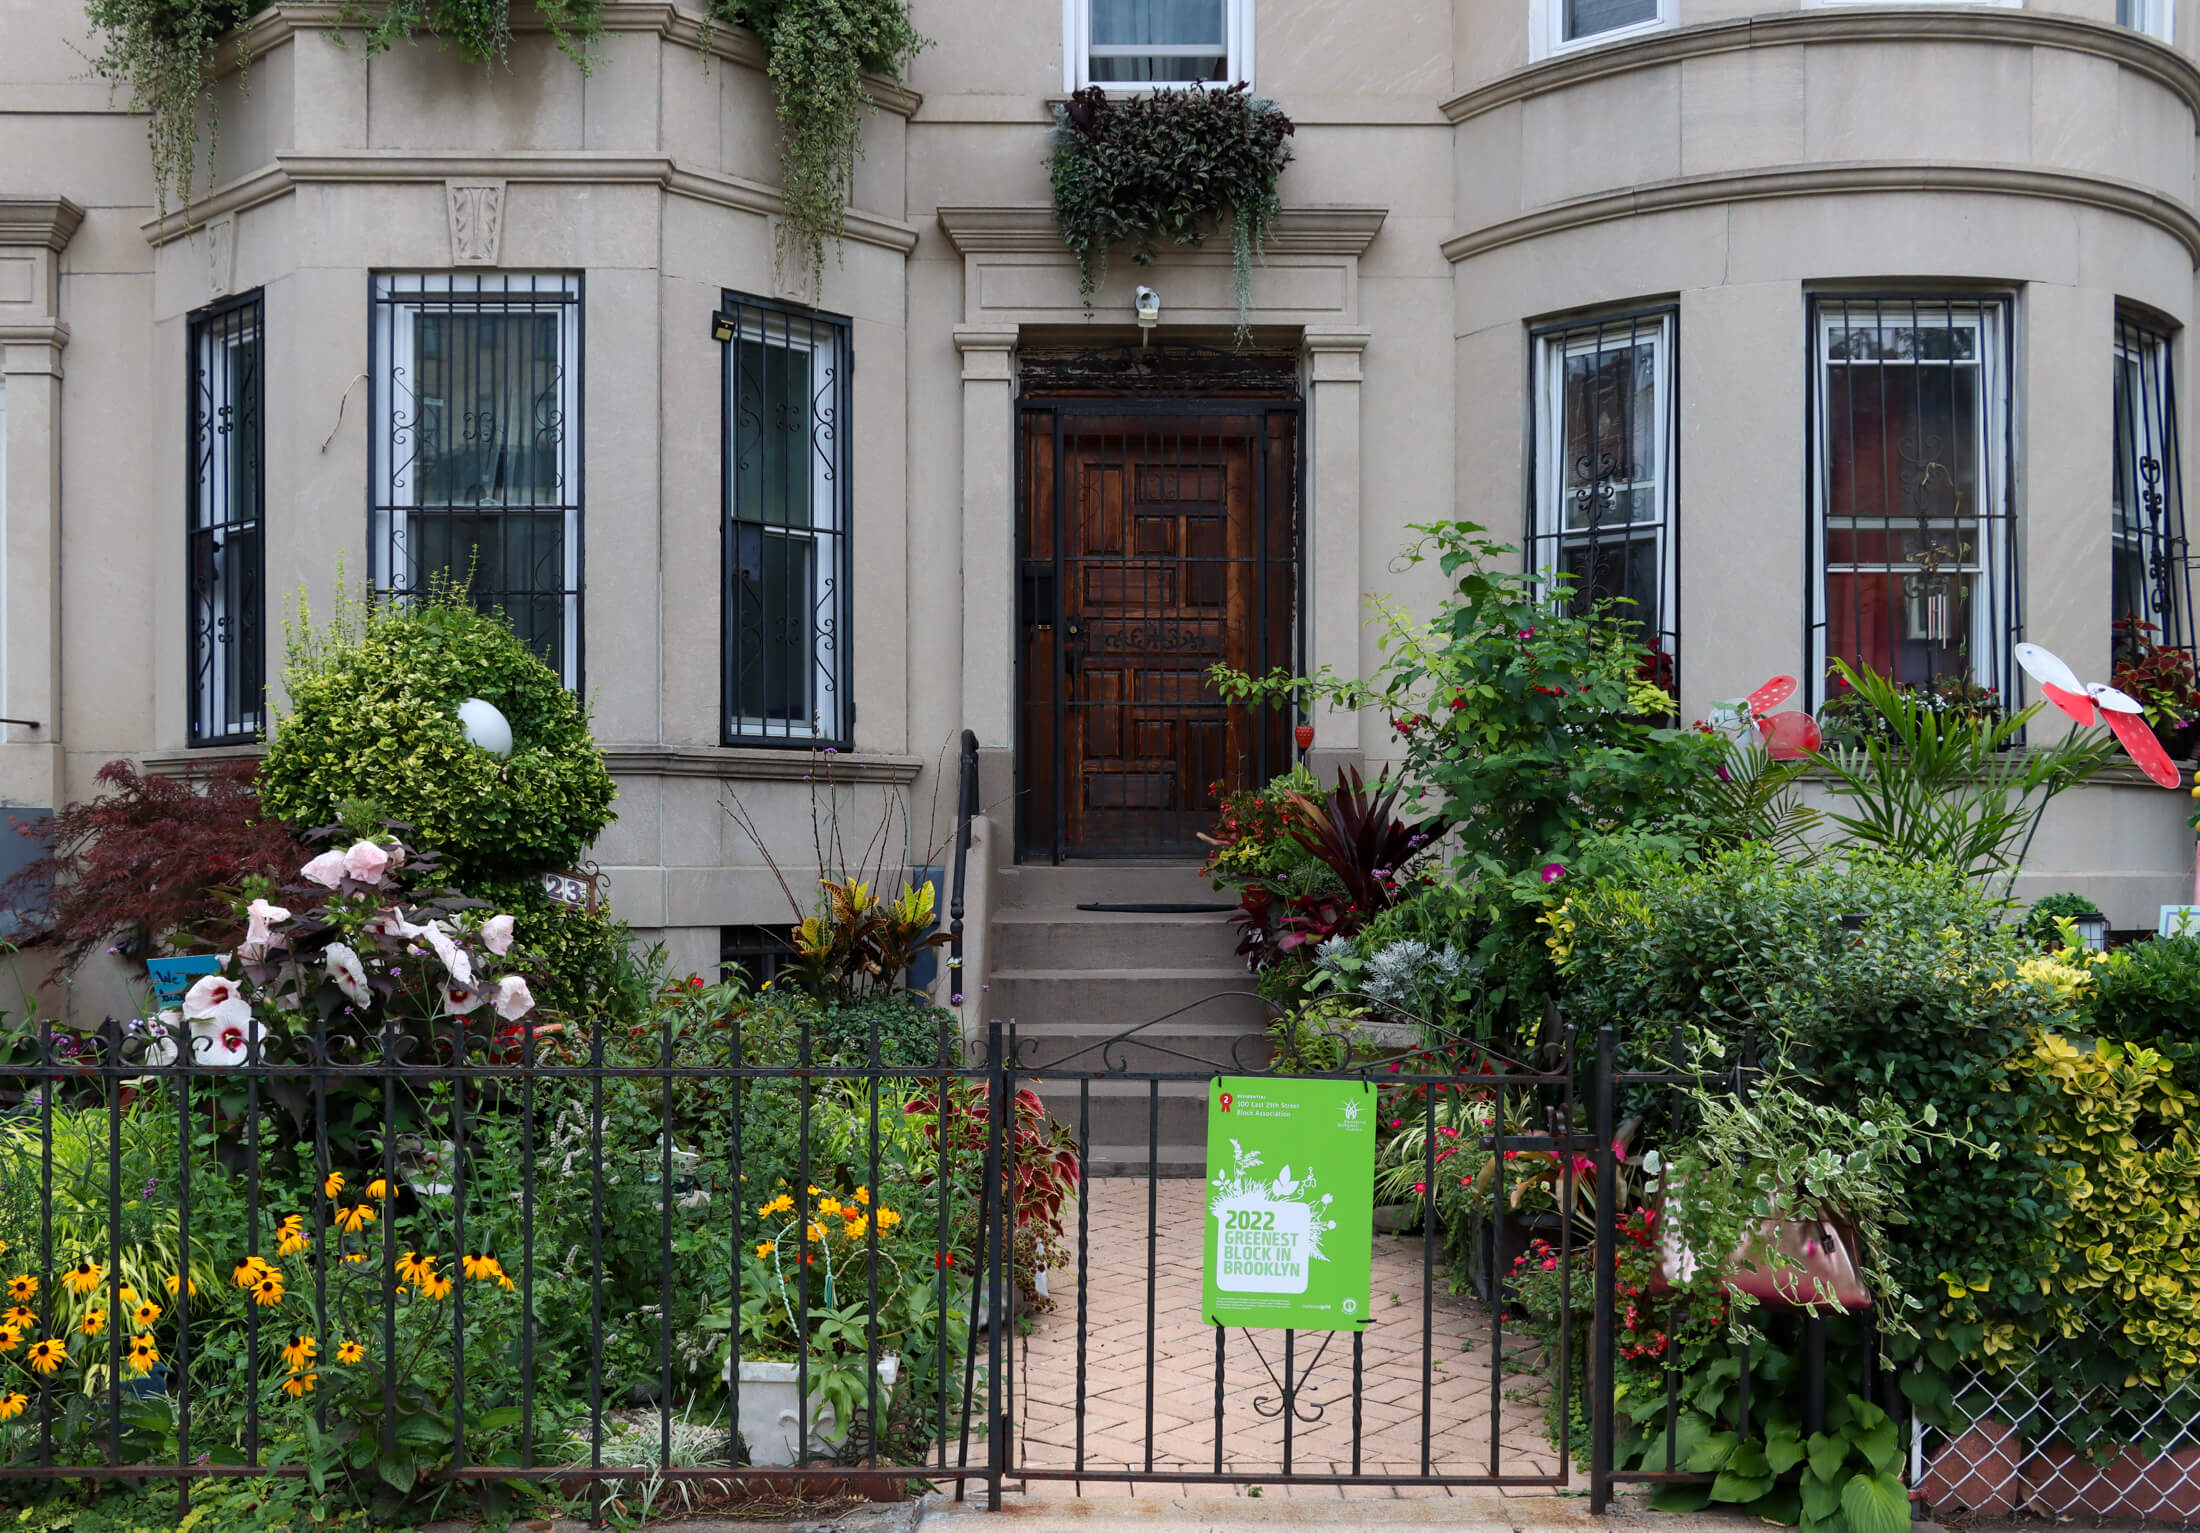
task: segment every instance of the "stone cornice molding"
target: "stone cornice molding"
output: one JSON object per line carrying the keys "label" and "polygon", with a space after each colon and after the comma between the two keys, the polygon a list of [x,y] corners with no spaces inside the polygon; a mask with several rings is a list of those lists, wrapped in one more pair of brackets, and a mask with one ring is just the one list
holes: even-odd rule
{"label": "stone cornice molding", "polygon": [[929,763],[926,758],[857,751],[833,753],[829,766],[821,767],[819,757],[811,751],[724,747],[678,747],[612,744],[601,747],[607,769],[616,777],[704,778],[737,781],[815,782],[828,776],[841,786],[884,785],[905,786],[914,782]]}
{"label": "stone cornice molding", "polygon": [[66,197],[0,195],[0,246],[36,246],[58,253],[65,248],[85,216],[85,209]]}
{"label": "stone cornice molding", "polygon": [[2151,78],[2181,97],[2200,125],[2200,66],[2164,44],[2131,29],[2054,14],[1997,8],[1947,9],[1892,7],[1884,9],[1814,9],[1690,26],[1547,59],[1465,92],[1443,104],[1444,116],[1458,124],[1503,106],[1587,82],[1698,57],[1764,47],[1882,42],[1906,46],[1945,41],[2056,48],[2106,59]]}
{"label": "stone cornice molding", "polygon": [[[1044,205],[947,206],[937,209],[937,223],[960,254],[1043,253],[1072,258],[1057,226],[1052,208]],[[1387,209],[1370,206],[1313,206],[1282,209],[1263,246],[1267,253],[1285,255],[1323,255],[1357,257],[1365,253],[1386,219]]]}
{"label": "stone cornice molding", "polygon": [[[763,73],[769,57],[763,43],[748,29],[717,21],[663,0],[620,0],[601,9],[605,33],[652,34],[728,62]],[[361,25],[357,7],[346,0],[294,0],[259,12],[215,50],[211,72],[219,78],[299,33],[357,31]],[[866,75],[863,82],[874,106],[907,119],[922,105],[922,95],[884,77]],[[511,20],[514,33],[543,33],[549,29],[537,11],[516,6]]]}
{"label": "stone cornice molding", "polygon": [[[450,179],[489,178],[516,184],[654,185],[670,193],[766,216],[782,214],[785,202],[778,188],[748,179],[684,166],[670,155],[609,152],[527,151],[494,152],[390,150],[328,155],[287,154],[208,193],[191,204],[139,225],[147,241],[156,246],[184,237],[208,221],[270,201],[302,185],[366,183],[440,185]],[[846,214],[847,238],[906,254],[915,248],[919,233],[912,224],[852,208]]]}
{"label": "stone cornice molding", "polygon": [[2200,270],[2200,220],[2191,208],[2143,187],[2109,178],[2016,165],[1886,162],[1799,165],[1685,177],[1564,201],[1455,235],[1442,244],[1445,257],[1455,264],[1516,243],[1575,228],[1650,214],[1738,202],[1796,197],[1914,192],[1983,194],[2044,199],[2120,213],[2149,223],[2177,239]]}

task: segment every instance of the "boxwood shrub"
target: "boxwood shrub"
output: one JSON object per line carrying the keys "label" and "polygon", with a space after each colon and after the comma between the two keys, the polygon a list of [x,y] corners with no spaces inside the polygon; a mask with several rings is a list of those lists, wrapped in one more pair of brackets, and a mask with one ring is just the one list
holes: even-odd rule
{"label": "boxwood shrub", "polygon": [[[284,679],[290,710],[277,723],[262,775],[262,799],[274,813],[307,828],[337,821],[348,804],[369,800],[383,816],[412,826],[411,839],[444,853],[458,886],[569,866],[612,819],[613,784],[590,734],[586,707],[499,617],[479,613],[460,592],[446,589],[405,603],[341,601],[331,624],[316,635],[302,610],[292,627]],[[515,749],[503,760],[468,742],[455,710],[468,697],[481,697],[499,708],[511,724]]]}

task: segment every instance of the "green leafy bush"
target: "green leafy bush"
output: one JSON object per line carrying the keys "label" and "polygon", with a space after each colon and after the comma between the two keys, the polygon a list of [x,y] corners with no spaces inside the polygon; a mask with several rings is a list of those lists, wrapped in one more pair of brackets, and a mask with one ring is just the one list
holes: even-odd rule
{"label": "green leafy bush", "polygon": [[2102,1036],[2129,1043],[2151,1045],[2174,1043],[2200,1047],[2200,937],[2173,937],[2141,942],[2116,950],[2112,962],[2092,966],[2091,1022]]}
{"label": "green leafy bush", "polygon": [[2080,894],[2064,892],[2049,894],[2033,902],[2019,926],[2028,942],[2053,950],[2061,946],[2059,921],[2082,915],[2097,915],[2101,913],[2093,901]]}
{"label": "green leafy bush", "polygon": [[[276,725],[262,774],[261,797],[271,811],[307,828],[335,822],[358,800],[412,828],[407,840],[439,851],[457,886],[569,866],[612,819],[613,784],[589,732],[586,708],[500,618],[479,613],[460,593],[446,589],[419,601],[360,604],[342,598],[329,626],[316,635],[302,606],[291,626],[284,680],[291,708]],[[455,710],[468,697],[481,697],[501,710],[511,725],[515,749],[503,760],[468,742]]]}

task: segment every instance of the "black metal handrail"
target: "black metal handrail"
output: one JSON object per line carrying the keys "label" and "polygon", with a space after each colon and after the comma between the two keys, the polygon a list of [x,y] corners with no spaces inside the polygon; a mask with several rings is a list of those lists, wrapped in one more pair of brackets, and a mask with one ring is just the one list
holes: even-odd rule
{"label": "black metal handrail", "polygon": [[959,1005],[964,997],[962,988],[968,851],[971,843],[972,823],[978,807],[978,743],[974,730],[962,730],[958,795],[958,820],[955,845],[953,879],[949,910],[949,967],[951,1004]]}

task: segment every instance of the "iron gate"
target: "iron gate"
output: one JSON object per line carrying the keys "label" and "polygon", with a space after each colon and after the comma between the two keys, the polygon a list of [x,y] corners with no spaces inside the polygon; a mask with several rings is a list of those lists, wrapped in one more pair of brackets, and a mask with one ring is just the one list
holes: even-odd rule
{"label": "iron gate", "polygon": [[[1217,1074],[1372,1081],[1398,1128],[1421,1119],[1421,1185],[1436,1188],[1459,1147],[1494,1149],[1494,1206],[1507,1208],[1522,1159],[1554,1158],[1561,1207],[1574,1203],[1574,1093],[1571,1039],[1552,1027],[1533,1067],[1506,1060],[1473,1039],[1430,1039],[1389,1061],[1345,1070],[1290,1070],[1299,1040],[1262,1033],[1202,1037],[1194,1014],[1225,994],[1048,1060],[997,1023],[988,1044],[1006,1094],[1033,1088],[1074,1135],[1084,1164],[1114,1160],[1118,1175],[1087,1179],[1068,1235],[1072,1295],[1055,1296],[1062,1311],[1024,1337],[1003,1333],[993,1354],[998,1472],[1010,1481],[1554,1488],[1569,1483],[1564,1453],[1536,1451],[1549,1412],[1571,1419],[1573,1324],[1562,1319],[1555,1340],[1528,1338],[1509,1326],[1503,1305],[1457,1300],[1439,1269],[1446,1256],[1500,1267],[1500,1253],[1446,1253],[1432,1219],[1409,1239],[1379,1237],[1373,1315],[1357,1333],[1237,1332],[1207,1324],[1199,1312],[1206,1097]],[[1572,1267],[1573,1221],[1559,1220],[1553,1234],[1562,1282]],[[1016,1229],[1013,1179],[1001,1229]]]}

